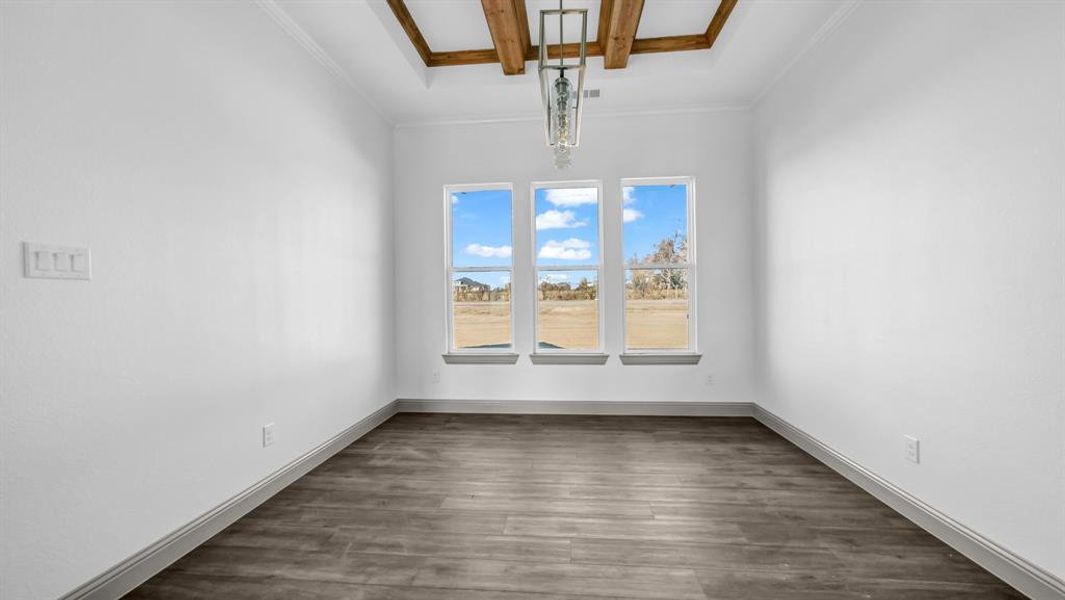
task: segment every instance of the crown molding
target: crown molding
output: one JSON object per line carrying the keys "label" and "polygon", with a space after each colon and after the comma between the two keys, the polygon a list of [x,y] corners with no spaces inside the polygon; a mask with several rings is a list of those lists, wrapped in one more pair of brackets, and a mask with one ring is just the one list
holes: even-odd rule
{"label": "crown molding", "polygon": [[328,72],[336,79],[344,84],[358,95],[368,106],[390,126],[395,126],[395,122],[352,78],[311,35],[301,28],[281,6],[274,0],[252,0],[255,4],[265,12],[279,27],[295,41]]}
{"label": "crown molding", "polygon": [[[638,117],[664,115],[752,111],[806,55],[839,28],[864,0],[845,0],[810,37],[798,52],[770,79],[768,83],[747,102],[724,104],[685,106],[638,110],[627,110],[584,113],[583,118],[587,119],[621,117]],[[427,127],[473,125],[528,122],[540,122],[544,116],[538,114],[520,114],[488,118],[467,117],[432,119],[417,121],[399,121],[393,126],[397,129],[405,129]]]}
{"label": "crown molding", "polygon": [[[728,104],[692,105],[639,110],[622,110],[598,112],[591,111],[583,114],[582,119],[591,119],[629,117],[662,116],[685,114],[714,113],[729,112],[748,112],[754,107],[749,104],[737,103]],[[395,129],[404,129],[428,127],[534,122],[541,122],[544,118],[542,114],[531,114],[524,114],[485,118],[476,118],[434,119],[419,121],[403,121],[395,124]]]}
{"label": "crown molding", "polygon": [[750,105],[755,108],[803,58],[808,53],[834,32],[852,14],[854,10],[863,0],[845,0],[841,5],[811,37],[806,43],[752,99]]}

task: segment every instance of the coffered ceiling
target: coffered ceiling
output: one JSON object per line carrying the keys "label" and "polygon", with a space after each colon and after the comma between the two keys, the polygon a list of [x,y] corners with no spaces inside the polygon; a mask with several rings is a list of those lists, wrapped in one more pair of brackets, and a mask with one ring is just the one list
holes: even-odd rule
{"label": "coffered ceiling", "polygon": [[[496,0],[404,0],[403,4],[429,49],[428,57],[416,47],[394,10],[396,3],[389,0],[258,0],[272,15],[318,59],[355,86],[387,119],[398,124],[533,119],[540,115],[540,98],[535,65],[525,53],[524,71],[505,76],[484,8]],[[729,5],[716,0],[644,0],[626,61],[610,65],[602,55],[589,58],[586,86],[602,93],[585,105],[585,118],[606,114],[708,110],[748,106],[818,39],[829,34],[857,0],[736,0],[711,44],[708,27]],[[672,39],[702,35],[706,46],[683,51],[640,52],[640,40]],[[524,4],[530,47],[538,45],[538,11],[558,7],[557,0],[526,0]],[[598,39],[602,0],[564,0],[565,8],[587,8],[590,43]],[[482,60],[451,64],[434,63],[433,54],[451,54],[479,50]],[[519,0],[501,0],[512,5]]]}
{"label": "coffered ceiling", "polygon": [[[738,0],[718,0],[717,6],[704,29],[688,33],[637,37],[645,9],[645,0],[598,0],[598,6],[578,9],[587,12],[585,18],[569,14],[570,34],[563,41],[568,43],[557,46],[559,39],[549,40],[547,55],[573,57],[579,55],[580,32],[585,32],[586,56],[602,56],[605,69],[626,68],[630,54],[710,50],[725,25]],[[427,67],[456,66],[499,62],[505,75],[524,74],[526,62],[536,60],[539,52],[540,25],[544,26],[545,34],[554,31],[546,26],[555,24],[555,17],[541,21],[538,17],[539,10],[529,14],[527,10],[527,0],[481,0],[481,7],[490,35],[491,47],[453,50],[433,50],[405,0],[386,0],[389,6]],[[666,2],[651,3],[651,11],[664,15],[672,9]],[[714,3],[708,0],[695,8],[714,8]],[[566,17],[560,17],[557,31]],[[559,2],[558,7],[572,9]]]}

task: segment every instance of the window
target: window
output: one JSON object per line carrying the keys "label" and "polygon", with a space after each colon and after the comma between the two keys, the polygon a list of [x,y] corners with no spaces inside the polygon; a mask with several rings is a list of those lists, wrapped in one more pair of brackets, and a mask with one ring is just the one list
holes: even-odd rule
{"label": "window", "polygon": [[447,265],[448,269],[448,353],[513,353],[513,337],[511,291],[512,259],[512,190],[509,184],[450,186],[445,189],[446,213],[448,217]]}
{"label": "window", "polygon": [[694,320],[691,308],[695,285],[694,252],[692,225],[693,183],[690,178],[648,178],[622,180],[623,244],[625,271],[624,296],[624,325],[625,351],[630,353],[695,352]]}
{"label": "window", "polygon": [[598,182],[568,182],[533,185],[535,271],[536,279],[535,332],[537,353],[558,353],[562,352],[599,353],[602,347],[601,310],[600,194],[601,186]]}

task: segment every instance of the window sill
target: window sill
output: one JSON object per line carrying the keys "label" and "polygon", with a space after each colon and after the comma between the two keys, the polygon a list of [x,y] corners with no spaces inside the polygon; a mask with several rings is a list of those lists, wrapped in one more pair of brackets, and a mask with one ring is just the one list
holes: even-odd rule
{"label": "window sill", "polygon": [[697,364],[700,360],[702,355],[698,353],[630,353],[619,355],[622,363],[628,365],[692,365]]}
{"label": "window sill", "polygon": [[445,363],[450,364],[515,364],[520,356],[515,353],[486,353],[447,353],[442,355]]}
{"label": "window sill", "polygon": [[534,353],[530,354],[531,361],[535,364],[566,364],[589,365],[601,365],[607,362],[609,355],[604,353]]}

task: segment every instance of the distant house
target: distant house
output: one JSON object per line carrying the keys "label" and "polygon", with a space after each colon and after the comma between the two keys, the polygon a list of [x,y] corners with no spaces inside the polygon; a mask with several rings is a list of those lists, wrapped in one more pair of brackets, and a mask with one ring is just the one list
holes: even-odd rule
{"label": "distant house", "polygon": [[487,284],[466,277],[462,277],[453,281],[453,290],[458,293],[486,293],[491,291],[491,287]]}

